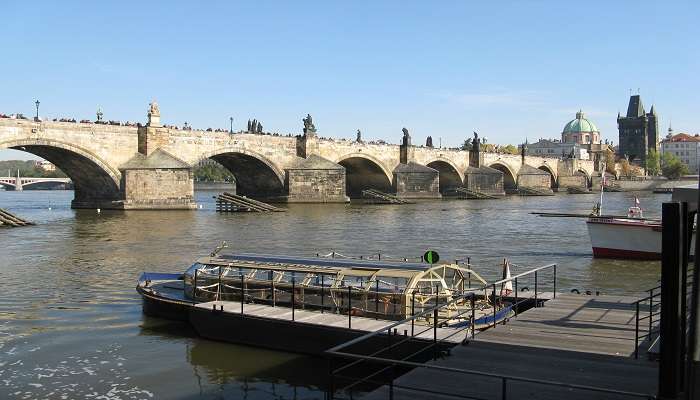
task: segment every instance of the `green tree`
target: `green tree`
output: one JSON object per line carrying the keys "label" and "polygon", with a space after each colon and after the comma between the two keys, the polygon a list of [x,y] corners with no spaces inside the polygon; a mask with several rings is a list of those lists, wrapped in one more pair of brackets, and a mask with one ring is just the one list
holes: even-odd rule
{"label": "green tree", "polygon": [[462,145],[460,150],[471,151],[472,147],[472,144],[470,139],[466,139]]}
{"label": "green tree", "polygon": [[676,156],[669,152],[665,152],[662,157],[661,164],[661,170],[663,175],[669,179],[677,179],[684,175],[688,174],[688,167]]}
{"label": "green tree", "polygon": [[647,172],[647,175],[654,176],[659,175],[660,165],[659,155],[654,149],[650,149],[647,155],[645,164],[645,168]]}
{"label": "green tree", "polygon": [[501,147],[504,153],[509,154],[519,154],[518,148],[515,146],[511,144]]}
{"label": "green tree", "polygon": [[197,166],[193,168],[193,172],[195,180],[199,181],[214,182],[233,182],[235,178],[234,178],[233,174],[220,164],[214,165],[203,165]]}

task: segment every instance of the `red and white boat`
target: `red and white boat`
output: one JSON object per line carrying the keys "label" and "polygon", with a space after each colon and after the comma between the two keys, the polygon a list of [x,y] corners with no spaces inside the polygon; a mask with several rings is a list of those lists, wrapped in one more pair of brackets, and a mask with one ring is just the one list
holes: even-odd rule
{"label": "red and white boat", "polygon": [[[660,260],[662,249],[662,224],[660,220],[645,219],[637,197],[633,206],[629,208],[627,218],[608,216],[601,216],[602,192],[601,201],[587,221],[587,226],[592,247],[594,257],[603,258],[633,259],[640,260]],[[690,255],[694,254],[695,233],[693,235],[690,247]]]}

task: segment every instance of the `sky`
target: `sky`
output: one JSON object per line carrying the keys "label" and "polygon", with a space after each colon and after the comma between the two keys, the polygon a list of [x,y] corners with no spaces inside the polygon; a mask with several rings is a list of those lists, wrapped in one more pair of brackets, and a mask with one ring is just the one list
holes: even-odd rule
{"label": "sky", "polygon": [[[403,126],[410,130],[414,144],[423,144],[429,134],[437,145],[457,146],[476,131],[490,143],[511,144],[560,137],[561,130],[580,108],[598,127],[603,137],[617,143],[617,112],[625,113],[630,92],[641,94],[646,109],[655,104],[663,134],[671,122],[676,132],[700,133],[696,116],[700,105],[700,26],[697,22],[700,2],[620,1],[569,2],[565,1],[262,1],[110,1],[2,1],[0,77],[0,113],[35,115],[34,101],[39,99],[42,118],[68,117],[91,120],[100,106],[106,119],[145,122],[149,101],[158,100],[163,123],[181,125],[186,122],[197,128],[229,128],[229,117],[234,117],[234,129],[243,129],[248,119],[257,118],[268,132],[300,133],[304,115],[311,113],[320,136],[353,139],[358,128],[366,140],[381,139],[398,144]],[[28,158],[26,153],[2,149],[0,159]]]}

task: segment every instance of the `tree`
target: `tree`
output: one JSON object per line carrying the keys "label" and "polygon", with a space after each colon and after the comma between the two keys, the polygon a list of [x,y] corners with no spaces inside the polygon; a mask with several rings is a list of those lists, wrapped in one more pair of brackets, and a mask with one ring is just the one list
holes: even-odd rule
{"label": "tree", "polygon": [[519,154],[518,148],[515,146],[511,144],[501,147],[504,153],[509,154],[515,154],[515,155]]}
{"label": "tree", "polygon": [[663,175],[669,179],[677,179],[684,175],[688,174],[688,167],[676,156],[669,152],[665,152],[662,157],[661,164],[661,170]]}
{"label": "tree", "polygon": [[614,153],[609,149],[608,148],[605,152],[605,171],[611,174],[616,175],[615,165],[615,160]]}
{"label": "tree", "polygon": [[199,181],[214,182],[231,182],[235,179],[231,173],[224,167],[218,164],[214,165],[203,165],[197,166],[193,168],[193,172],[195,180]]}
{"label": "tree", "polygon": [[633,170],[628,160],[624,159],[620,161],[620,167],[621,175],[630,178],[634,175]]}
{"label": "tree", "polygon": [[647,172],[647,175],[655,176],[659,174],[659,155],[654,149],[650,149],[647,155],[645,164],[645,168]]}

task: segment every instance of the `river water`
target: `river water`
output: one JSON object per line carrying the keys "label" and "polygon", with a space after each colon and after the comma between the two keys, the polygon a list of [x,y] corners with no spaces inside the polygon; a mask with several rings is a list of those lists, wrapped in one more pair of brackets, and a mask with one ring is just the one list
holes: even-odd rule
{"label": "river water", "polygon": [[[439,252],[442,259],[470,257],[476,270],[491,279],[499,276],[501,258],[508,258],[521,269],[557,262],[559,290],[589,290],[612,294],[636,294],[656,284],[661,270],[658,262],[593,260],[584,219],[536,217],[532,211],[588,213],[598,196],[561,194],[550,197],[510,197],[500,200],[474,201],[443,200],[398,206],[360,205],[294,205],[286,213],[258,214],[216,214],[211,192],[197,192],[197,201],[203,208],[196,211],[103,211],[70,209],[71,191],[0,192],[0,207],[38,223],[34,226],[0,230],[0,399],[71,399],[80,398],[125,399],[171,398],[176,399],[311,399],[324,398],[320,389],[327,370],[325,362],[300,356],[202,340],[184,325],[144,316],[134,287],[141,271],[183,272],[196,257],[206,255],[222,240],[229,242],[229,250],[297,255],[336,252],[353,255],[377,253],[393,256],[416,256],[431,248]],[[624,214],[637,194],[648,216],[659,216],[662,202],[670,199],[669,195],[642,193],[606,193],[604,212]]]}

